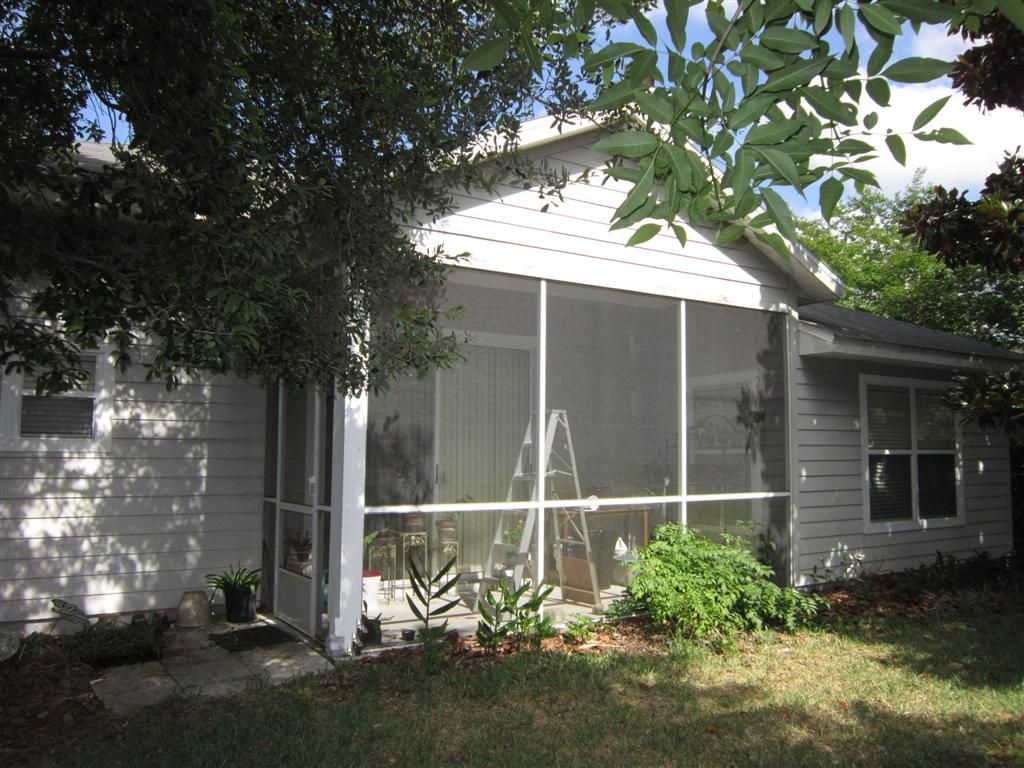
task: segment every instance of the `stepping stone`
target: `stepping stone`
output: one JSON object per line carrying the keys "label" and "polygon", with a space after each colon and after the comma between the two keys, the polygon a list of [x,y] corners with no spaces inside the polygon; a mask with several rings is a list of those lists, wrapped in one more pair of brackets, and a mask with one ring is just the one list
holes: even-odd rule
{"label": "stepping stone", "polygon": [[144,708],[159,703],[181,689],[159,661],[109,668],[103,676],[90,682],[94,693],[106,709],[116,716],[125,717],[132,715]]}

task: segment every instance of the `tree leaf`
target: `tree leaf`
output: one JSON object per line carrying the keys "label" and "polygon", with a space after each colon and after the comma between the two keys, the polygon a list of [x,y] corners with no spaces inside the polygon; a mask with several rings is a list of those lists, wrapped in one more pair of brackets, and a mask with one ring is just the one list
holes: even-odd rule
{"label": "tree leaf", "polygon": [[882,74],[890,80],[907,83],[922,83],[931,81],[948,73],[951,66],[949,62],[937,59],[925,57],[911,57],[896,62],[887,68]]}
{"label": "tree leaf", "polygon": [[641,91],[636,94],[636,103],[645,114],[655,121],[667,125],[671,125],[675,116],[673,107],[670,101],[660,94]]}
{"label": "tree leaf", "polygon": [[844,3],[838,12],[837,24],[844,42],[844,53],[850,53],[855,44],[856,21],[855,12],[850,3]]}
{"label": "tree leaf", "polygon": [[614,213],[612,218],[624,219],[642,208],[646,209],[647,205],[652,199],[650,194],[653,188],[655,162],[649,162],[641,178],[627,195],[624,201]]}
{"label": "tree leaf", "polygon": [[821,183],[819,190],[819,206],[823,217],[826,221],[831,220],[833,214],[836,206],[844,193],[844,184],[834,177],[830,177]]}
{"label": "tree leaf", "polygon": [[687,241],[687,235],[684,226],[672,224],[671,227],[675,235],[681,246],[685,248]]}
{"label": "tree leaf", "polygon": [[658,36],[654,26],[648,18],[638,11],[633,12],[633,19],[634,23],[641,34],[651,47],[656,47],[658,44]]}
{"label": "tree leaf", "polygon": [[803,126],[799,121],[781,119],[759,124],[751,128],[746,135],[744,143],[754,145],[773,145],[783,142],[797,132]]}
{"label": "tree leaf", "polygon": [[640,53],[648,49],[638,44],[630,42],[616,42],[610,44],[586,57],[584,61],[584,69],[589,70],[597,69],[618,59]]}
{"label": "tree leaf", "polygon": [[690,5],[689,0],[665,0],[664,4],[667,14],[666,22],[674,48],[681,53],[685,51],[686,37],[686,30]]}
{"label": "tree leaf", "polygon": [[626,244],[627,247],[635,246],[645,242],[651,239],[659,233],[662,225],[654,223],[648,223],[639,227],[633,235],[629,239]]}
{"label": "tree leaf", "polygon": [[626,2],[622,0],[597,0],[597,4],[615,18],[622,22],[627,21],[630,17],[630,9]]}
{"label": "tree leaf", "polygon": [[799,53],[804,51],[817,49],[821,45],[815,36],[805,31],[782,26],[771,26],[764,30],[760,38],[761,45],[783,53]]}
{"label": "tree leaf", "polygon": [[769,107],[781,96],[769,93],[764,93],[755,96],[749,97],[741,101],[737,107],[728,117],[729,126],[734,130],[738,130],[755,121],[767,112]]}
{"label": "tree leaf", "polygon": [[896,134],[888,134],[885,138],[885,142],[894,159],[899,163],[904,166],[906,165],[906,150],[905,145],[901,137]]}
{"label": "tree leaf", "polygon": [[752,146],[751,149],[760,154],[777,173],[779,178],[785,181],[798,190],[802,189],[798,171],[792,158],[787,154],[778,150],[766,147]]}
{"label": "tree leaf", "polygon": [[913,22],[926,22],[934,24],[946,22],[953,18],[957,10],[954,5],[937,2],[933,0],[879,0],[878,4],[904,17]]}
{"label": "tree leaf", "polygon": [[654,195],[649,195],[642,200],[640,205],[631,212],[623,216],[614,222],[609,228],[610,231],[626,228],[646,218],[652,214],[656,207],[656,201]]}
{"label": "tree leaf", "polygon": [[973,143],[954,128],[940,128],[929,132],[913,134],[920,140],[959,145],[969,145]]}
{"label": "tree leaf", "polygon": [[816,0],[814,8],[814,19],[813,26],[815,35],[820,36],[826,31],[832,20],[832,4],[831,0]]}
{"label": "tree leaf", "polygon": [[770,215],[781,233],[792,242],[799,242],[799,237],[789,208],[779,193],[769,186],[761,190],[761,194]]}
{"label": "tree leaf", "polygon": [[937,100],[921,111],[913,123],[913,130],[918,131],[935,118],[952,96],[946,96]]}
{"label": "tree leaf", "polygon": [[880,186],[873,172],[860,168],[845,166],[836,170],[843,176],[863,185],[878,187]]}
{"label": "tree leaf", "polygon": [[891,92],[888,81],[883,78],[875,77],[868,80],[865,87],[868,94],[874,102],[880,106],[886,107],[890,104]]}
{"label": "tree leaf", "polygon": [[632,99],[634,94],[638,89],[628,80],[622,80],[601,90],[597,97],[588,104],[588,109],[593,112],[598,112],[623,106]]}
{"label": "tree leaf", "polygon": [[666,144],[665,148],[668,154],[669,161],[677,189],[684,191],[689,190],[692,186],[692,169],[687,159],[685,150],[673,144]]}
{"label": "tree leaf", "polygon": [[502,61],[510,45],[509,38],[501,37],[494,40],[488,41],[479,46],[467,55],[463,62],[463,68],[468,71],[486,71],[492,69]]}
{"label": "tree leaf", "polygon": [[792,254],[787,243],[778,233],[772,232],[765,232],[757,231],[754,236],[762,242],[766,244],[780,254],[788,258],[792,258]]}
{"label": "tree leaf", "polygon": [[901,34],[901,23],[890,10],[876,3],[860,3],[858,13],[863,22],[882,34],[895,36]]}
{"label": "tree leaf", "polygon": [[1020,30],[1024,31],[1024,4],[1019,0],[996,0],[996,5],[1000,12],[1016,26]]}
{"label": "tree leaf", "polygon": [[820,59],[800,60],[798,64],[774,71],[769,78],[761,87],[764,91],[773,92],[790,90],[808,84],[811,80],[822,72],[831,60],[827,58]]}
{"label": "tree leaf", "polygon": [[634,131],[630,130],[620,132],[604,138],[594,144],[593,151],[635,159],[649,155],[657,149],[660,143],[657,137],[650,133],[643,131]]}
{"label": "tree leaf", "polygon": [[745,62],[753,65],[764,71],[769,72],[784,66],[786,62],[783,57],[766,47],[754,44],[748,44],[741,49],[740,54],[741,59]]}
{"label": "tree leaf", "polygon": [[720,228],[716,234],[716,243],[719,245],[726,245],[739,239],[744,235],[746,229],[744,225],[740,224],[730,224]]}
{"label": "tree leaf", "polygon": [[878,41],[868,60],[866,70],[869,77],[874,77],[879,73],[892,56],[893,50],[893,42],[892,38],[884,38]]}
{"label": "tree leaf", "polygon": [[851,105],[844,104],[841,100],[825,89],[814,87],[808,87],[801,91],[802,95],[814,108],[817,113],[823,117],[848,126],[856,125],[856,109]]}

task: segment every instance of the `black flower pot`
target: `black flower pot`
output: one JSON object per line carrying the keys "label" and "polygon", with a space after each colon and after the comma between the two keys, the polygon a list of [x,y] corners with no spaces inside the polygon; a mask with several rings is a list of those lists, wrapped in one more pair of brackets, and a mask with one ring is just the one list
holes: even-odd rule
{"label": "black flower pot", "polygon": [[253,590],[246,588],[226,588],[224,590],[226,620],[230,623],[242,623],[254,620],[256,604]]}

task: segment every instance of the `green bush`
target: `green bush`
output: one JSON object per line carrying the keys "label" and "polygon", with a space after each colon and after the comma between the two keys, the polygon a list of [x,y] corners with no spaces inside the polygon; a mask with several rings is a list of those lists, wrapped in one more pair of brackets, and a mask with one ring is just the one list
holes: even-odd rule
{"label": "green bush", "polygon": [[85,626],[71,639],[71,652],[76,658],[94,667],[112,666],[155,659],[162,655],[164,627],[157,621],[143,621],[129,624],[102,622]]}
{"label": "green bush", "polygon": [[685,635],[701,640],[714,640],[738,631],[750,631],[771,627],[791,631],[810,625],[828,602],[822,597],[779,586],[772,582],[773,570],[757,561],[742,539],[726,536],[724,543],[718,543],[693,530],[670,523],[657,529],[649,543],[640,550],[626,599],[634,606],[646,610],[653,620],[671,622]]}

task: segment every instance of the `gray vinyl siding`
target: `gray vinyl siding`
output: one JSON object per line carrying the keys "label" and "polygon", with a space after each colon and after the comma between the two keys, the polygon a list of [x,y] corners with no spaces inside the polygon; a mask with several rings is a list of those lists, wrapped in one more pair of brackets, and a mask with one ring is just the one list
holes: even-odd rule
{"label": "gray vinyl siding", "polygon": [[783,309],[792,303],[792,287],[788,277],[744,239],[723,247],[715,244],[713,230],[686,226],[688,240],[684,249],[668,226],[656,237],[636,247],[623,247],[637,226],[610,232],[612,216],[632,185],[607,178],[599,170],[586,174],[588,168],[601,169],[608,158],[589,149],[593,135],[564,140],[529,153],[532,160],[557,172],[565,171],[571,180],[558,196],[541,197],[535,189],[527,190],[499,183],[492,192],[459,189],[452,192],[454,212],[433,223],[421,222],[408,228],[411,239],[426,249],[442,245],[447,255],[468,254],[462,266],[546,279],[760,309]]}
{"label": "gray vinyl siding", "polygon": [[260,562],[263,467],[264,393],[259,387],[229,376],[187,381],[170,393],[160,382],[145,382],[145,369],[136,365],[123,374],[115,373],[110,449],[105,453],[0,452],[0,623],[52,620],[51,598],[70,600],[92,614],[176,608],[183,590],[205,588],[205,574],[235,563],[257,568]]}
{"label": "gray vinyl siding", "polygon": [[933,370],[804,357],[797,360],[795,403],[797,482],[799,575],[806,584],[815,568],[830,565],[834,574],[841,575],[843,553],[863,555],[866,572],[898,571],[934,561],[937,550],[963,558],[981,550],[999,556],[1012,547],[1008,446],[1005,436],[964,424],[962,431],[965,525],[889,533],[865,533],[860,427],[859,374],[946,381],[948,376]]}

